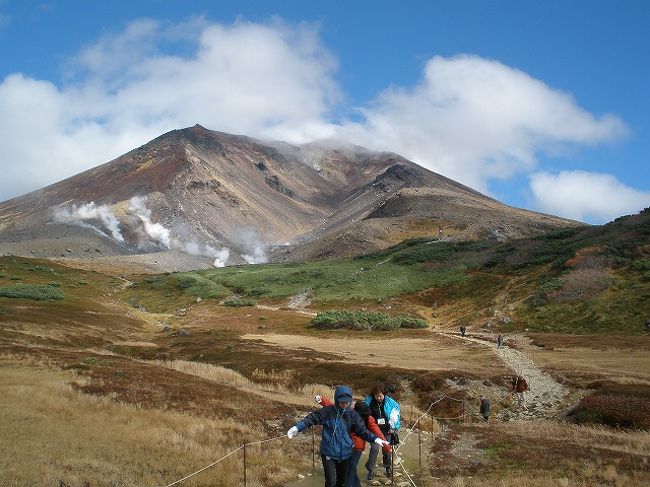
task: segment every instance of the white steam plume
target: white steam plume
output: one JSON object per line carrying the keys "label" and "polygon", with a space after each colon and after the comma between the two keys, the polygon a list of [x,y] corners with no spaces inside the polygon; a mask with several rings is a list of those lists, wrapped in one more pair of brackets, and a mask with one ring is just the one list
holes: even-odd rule
{"label": "white steam plume", "polygon": [[[60,222],[79,226],[92,229],[102,235],[108,237],[112,236],[112,238],[119,242],[125,242],[119,226],[119,222],[108,205],[102,205],[98,206],[91,202],[80,206],[73,205],[71,208],[59,208],[55,209],[54,214],[55,220]],[[88,222],[93,221],[100,221],[103,226],[109,233]]]}
{"label": "white steam plume", "polygon": [[245,253],[242,253],[242,258],[249,264],[256,264],[265,263],[269,260],[266,254],[266,245],[261,238],[257,231],[251,228],[247,228],[237,232],[233,238],[234,241],[239,244]]}
{"label": "white steam plume", "polygon": [[[215,253],[214,255],[215,259],[212,265],[217,268],[226,267],[227,263],[230,256],[230,248],[224,247],[219,250],[212,249]],[[212,248],[209,245],[208,248]]]}
{"label": "white steam plume", "polygon": [[147,197],[135,196],[129,202],[129,210],[142,222],[145,234],[150,238],[160,247],[171,249],[172,245],[171,240],[170,231],[160,223],[151,223],[151,211],[146,207]]}
{"label": "white steam plume", "polygon": [[191,255],[207,256],[214,259],[213,266],[219,268],[226,266],[230,255],[230,248],[224,247],[218,250],[209,245],[201,245],[194,241],[183,243],[174,241],[174,247],[179,246],[181,250]]}

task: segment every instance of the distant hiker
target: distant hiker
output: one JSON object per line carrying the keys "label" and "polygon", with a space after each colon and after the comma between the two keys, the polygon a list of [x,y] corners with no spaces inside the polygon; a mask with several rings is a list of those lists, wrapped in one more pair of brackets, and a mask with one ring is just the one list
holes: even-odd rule
{"label": "distant hiker", "polygon": [[[370,393],[363,401],[370,407],[372,416],[376,421],[381,431],[386,439],[391,445],[395,445],[399,444],[399,438],[397,432],[400,426],[400,408],[398,403],[391,397],[386,395],[386,390],[383,385],[378,384],[371,389]],[[379,450],[378,446],[373,444],[370,449],[369,458],[365,465],[365,467],[368,472],[367,479],[371,481],[374,477],[374,472]],[[382,456],[383,465],[386,471],[386,476],[392,476],[392,456],[389,452],[383,451]]]}
{"label": "distant hiker", "polygon": [[364,440],[375,443],[379,446],[387,445],[388,443],[367,430],[362,419],[357,412],[350,407],[352,400],[352,392],[350,388],[345,386],[340,386],[335,389],[334,400],[334,405],[324,407],[311,413],[288,430],[287,435],[289,439],[295,437],[298,433],[315,425],[323,425],[320,447],[320,451],[325,479],[325,487],[344,487],[350,459],[353,451],[353,443],[349,433],[353,432]]}
{"label": "distant hiker", "polygon": [[467,328],[463,325],[459,328],[461,336],[465,337],[466,329]]}
{"label": "distant hiker", "polygon": [[497,338],[497,347],[498,349],[502,348],[503,344],[503,337],[500,333]]}
{"label": "distant hiker", "polygon": [[517,403],[519,407],[523,406],[525,402],[525,394],[529,389],[527,382],[521,375],[519,375],[513,379],[512,386],[513,391],[517,394]]}
{"label": "distant hiker", "polygon": [[[366,441],[351,431],[350,436],[354,444],[354,449],[349,464],[349,469],[346,478],[346,487],[360,487],[361,485],[357,470],[358,464],[365,448]],[[364,401],[356,401],[354,405],[354,409],[362,418],[367,429],[383,440],[386,439],[372,416],[370,407]],[[332,405],[331,401],[317,394],[316,401],[323,406],[328,406]],[[388,444],[383,446],[383,452],[391,453],[391,448]]]}
{"label": "distant hiker", "polygon": [[484,396],[481,396],[480,403],[480,413],[486,423],[489,419],[490,413],[490,403],[488,399]]}
{"label": "distant hiker", "polygon": [[646,331],[650,331],[650,319],[648,319],[647,321],[646,319],[645,325]]}

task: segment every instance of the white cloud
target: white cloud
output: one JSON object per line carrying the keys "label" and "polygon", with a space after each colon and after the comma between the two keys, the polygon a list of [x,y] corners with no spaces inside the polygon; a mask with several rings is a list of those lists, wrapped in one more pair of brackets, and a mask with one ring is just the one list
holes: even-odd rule
{"label": "white cloud", "polygon": [[413,88],[392,87],[381,93],[371,106],[361,109],[365,121],[347,126],[356,142],[396,152],[426,167],[481,190],[486,190],[489,179],[505,179],[518,172],[530,170],[536,165],[536,154],[545,151],[555,151],[567,144],[594,144],[618,138],[627,132],[624,123],[610,114],[597,118],[580,108],[569,95],[553,89],[523,72],[491,60],[465,55],[450,58],[434,57],[428,61],[422,81]]}
{"label": "white cloud", "polygon": [[[122,33],[102,38],[68,63],[68,84],[59,87],[51,82],[32,79],[18,73],[7,76],[0,84],[0,131],[3,135],[0,156],[4,176],[0,181],[0,200],[43,186],[118,156],[167,131],[199,123],[211,129],[298,141],[305,141],[332,135],[332,127],[324,121],[341,95],[333,79],[335,60],[321,44],[312,25],[291,26],[277,21],[266,25],[240,22],[231,25],[211,24],[198,18],[181,25],[165,25],[149,20],[134,21]],[[164,54],[164,47],[184,54]]]}
{"label": "white cloud", "polygon": [[593,223],[603,223],[609,221],[618,216],[637,213],[644,208],[650,206],[650,192],[637,190],[624,184],[613,175],[600,173],[581,171],[563,171],[558,174],[552,174],[543,172],[532,174],[530,178],[530,186],[535,202],[535,207],[542,211],[570,218]]}
{"label": "white cloud", "polygon": [[421,82],[413,87],[392,87],[381,93],[371,105],[361,108],[363,122],[333,121],[331,116],[344,100],[335,78],[337,61],[322,44],[314,25],[291,25],[275,20],[263,25],[240,21],[226,26],[197,17],[179,25],[147,20],[132,21],[123,32],[103,37],[68,62],[66,82],[59,85],[13,73],[0,82],[0,133],[4,134],[0,150],[0,200],[36,189],[118,156],[170,130],[199,123],[211,129],[297,143],[328,137],[342,138],[372,148],[396,152],[442,174],[486,192],[490,180],[509,177],[519,172],[534,170],[538,153],[560,150],[566,146],[595,144],[619,138],[627,131],[622,121],[611,115],[597,117],[580,108],[573,99],[522,72],[494,61],[472,56],[429,59]]}

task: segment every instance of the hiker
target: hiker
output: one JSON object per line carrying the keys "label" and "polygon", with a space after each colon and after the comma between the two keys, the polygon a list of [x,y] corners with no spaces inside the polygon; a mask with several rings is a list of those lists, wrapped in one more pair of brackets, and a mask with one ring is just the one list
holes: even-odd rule
{"label": "hiker", "polygon": [[[397,432],[400,426],[400,411],[399,404],[392,398],[386,395],[386,390],[380,383],[371,389],[370,394],[363,400],[371,408],[371,414],[378,424],[379,428],[390,445],[395,445],[399,444],[399,438]],[[374,472],[379,450],[378,445],[371,445],[368,462],[367,460],[365,467],[368,472],[367,479],[371,481],[374,477]],[[383,450],[382,455],[383,465],[386,471],[386,476],[392,476],[392,454]]]}
{"label": "hiker", "polygon": [[465,337],[466,327],[463,325],[461,325],[459,329],[460,331],[461,336]]}
{"label": "hiker", "polygon": [[490,403],[488,399],[484,396],[481,396],[480,401],[480,413],[486,423],[489,419],[490,411]]}
{"label": "hiker", "polygon": [[353,444],[349,433],[353,432],[360,437],[380,447],[389,443],[367,430],[362,419],[357,412],[350,407],[352,400],[352,392],[350,388],[345,386],[340,386],[335,389],[334,400],[334,405],[324,407],[311,413],[288,430],[287,435],[289,439],[295,437],[298,433],[315,425],[323,425],[320,447],[320,451],[325,479],[325,487],[346,487],[346,477],[353,448]]}
{"label": "hiker", "polygon": [[[351,431],[350,436],[354,444],[354,449],[349,464],[349,469],[346,478],[346,487],[360,487],[361,485],[357,470],[358,464],[365,448],[366,441]],[[355,401],[353,408],[362,418],[367,429],[383,440],[386,439],[371,414],[370,408],[364,401]],[[316,402],[324,406],[329,406],[333,403],[321,395],[315,396]],[[391,453],[391,446],[387,444],[383,446],[383,452]]]}
{"label": "hiker", "polygon": [[513,378],[512,387],[513,391],[517,394],[517,403],[519,407],[524,406],[525,400],[525,394],[529,389],[527,382],[520,374],[514,379]]}
{"label": "hiker", "polygon": [[497,347],[498,349],[502,348],[503,344],[503,337],[500,333],[497,338]]}

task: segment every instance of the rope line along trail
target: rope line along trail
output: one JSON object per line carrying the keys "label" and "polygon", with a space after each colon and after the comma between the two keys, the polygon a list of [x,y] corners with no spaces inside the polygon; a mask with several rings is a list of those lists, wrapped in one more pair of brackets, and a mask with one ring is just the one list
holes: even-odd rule
{"label": "rope line along trail", "polygon": [[171,487],[178,484],[183,481],[188,479],[210,468],[224,460],[240,450],[243,449],[243,445],[230,452],[218,460],[207,466],[191,474],[190,474],[183,478],[165,486],[166,487]]}
{"label": "rope line along trail", "polygon": [[[254,445],[260,445],[286,438],[285,434],[274,437],[245,443],[226,454],[214,462],[180,479],[166,485],[163,487],[172,487],[211,468],[230,457],[241,450],[246,451],[246,447]],[[426,417],[434,406],[445,399],[463,403],[465,402],[448,396],[442,396],[431,403],[425,412],[416,419],[398,446],[394,450],[395,455],[399,452],[401,446],[412,433],[421,420]],[[417,486],[411,476],[407,471],[403,463],[404,462],[400,462],[400,466],[411,483],[415,487]],[[432,418],[446,420],[458,419],[469,415],[469,413],[464,413],[461,415],[453,418],[437,417],[431,416]]]}
{"label": "rope line along trail", "polygon": [[[424,413],[417,418],[407,432],[407,433],[396,448],[394,448],[394,454],[398,453],[401,447],[419,424],[422,419],[426,417],[433,407],[438,403],[446,399],[458,402],[464,403],[464,401],[449,397],[450,396],[443,396],[438,399],[432,402]],[[404,462],[400,462],[400,466],[406,476],[413,487],[417,487],[417,486],[413,479],[404,466]],[[464,417],[468,415],[468,413],[464,413],[461,415],[453,418],[431,417],[437,419],[447,419],[445,420],[458,419]]]}

